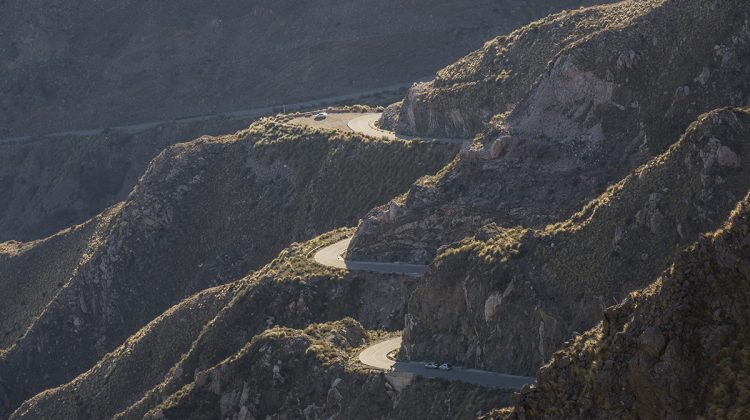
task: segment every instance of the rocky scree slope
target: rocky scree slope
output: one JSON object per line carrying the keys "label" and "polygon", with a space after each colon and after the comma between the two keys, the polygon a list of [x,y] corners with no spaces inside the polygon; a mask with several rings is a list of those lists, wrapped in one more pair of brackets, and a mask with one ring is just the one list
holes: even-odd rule
{"label": "rocky scree slope", "polygon": [[248,127],[249,120],[216,118],[211,120],[191,122],[168,122],[155,127],[136,132],[108,130],[100,134],[39,137],[24,141],[0,142],[0,196],[5,197],[0,203],[0,241],[15,240],[25,242],[50,236],[63,229],[86,221],[110,206],[125,199],[152,159],[168,146],[194,139],[202,135],[215,135],[233,132]]}
{"label": "rocky scree slope", "polygon": [[448,247],[439,254],[433,266],[410,299],[404,334],[402,354],[414,360],[433,358],[504,372],[529,375],[545,362],[560,345],[577,331],[583,331],[593,326],[602,308],[624,298],[630,291],[643,287],[669,265],[680,249],[695,241],[702,234],[713,231],[723,224],[732,210],[750,188],[750,169],[746,163],[750,153],[750,109],[727,109],[702,115],[670,149],[612,187],[569,220],[540,229],[483,227],[475,236]]}
{"label": "rocky scree slope", "polygon": [[[0,351],[0,405],[0,415],[5,415],[26,399],[47,388],[69,381],[159,314],[182,299],[205,288],[238,279],[264,264],[291,241],[309,238],[338,226],[353,224],[367,210],[404,190],[418,177],[442,167],[457,150],[449,146],[369,139],[355,134],[293,127],[264,120],[235,135],[213,138],[208,137],[166,148],[151,164],[126,201],[111,208],[105,230],[91,237],[69,277],[56,281],[57,293],[33,297],[39,302],[13,323],[29,327],[22,329],[3,325],[3,330],[24,333],[4,340],[14,344]],[[25,279],[18,277],[7,281],[48,282],[56,278]],[[19,272],[34,273],[17,266]]]}
{"label": "rocky scree slope", "polygon": [[[749,103],[750,81],[750,4],[743,0],[688,1],[629,1],[562,16],[530,25],[508,38],[502,38],[495,43],[535,42],[557,50],[531,87],[521,96],[504,92],[524,91],[526,84],[515,79],[493,90],[493,98],[514,97],[508,111],[493,117],[488,126],[452,165],[427,182],[418,183],[405,195],[370,213],[360,227],[349,251],[356,259],[397,260],[422,263],[431,261],[440,246],[468,237],[477,227],[493,222],[503,226],[540,227],[565,218],[652,157],[664,152],[698,115],[724,106],[744,106]],[[457,67],[500,76],[505,68],[501,53],[498,65],[476,53]],[[532,68],[539,55],[517,53],[507,66]],[[450,109],[471,109],[474,102],[470,92]],[[426,106],[443,98],[435,91],[435,97],[425,96]],[[483,78],[476,90],[484,90]]]}
{"label": "rocky scree slope", "polygon": [[700,240],[679,255],[669,269],[648,286],[631,294],[618,305],[607,308],[601,321],[597,326],[567,343],[537,375],[537,384],[522,391],[511,408],[493,413],[494,418],[741,418],[749,416],[750,388],[750,337],[748,329],[750,313],[750,197],[746,197],[737,207],[725,226]]}
{"label": "rocky scree slope", "polygon": [[[306,243],[294,244],[285,250],[273,261],[253,274],[232,283],[207,290],[176,305],[131,337],[121,346],[101,359],[95,366],[65,385],[43,392],[23,404],[10,418],[36,418],[58,413],[64,417],[99,417],[140,418],[166,401],[180,399],[182,404],[197,404],[202,400],[183,396],[186,388],[205,389],[207,375],[225,374],[226,368],[216,369],[232,357],[239,357],[265,330],[277,327],[304,329],[315,323],[337,321],[347,317],[357,319],[365,328],[394,330],[401,329],[406,299],[417,280],[407,276],[384,275],[348,271],[320,266],[310,259],[316,250],[351,234],[351,230],[344,229],[331,232]],[[254,395],[290,390],[279,385],[269,388],[263,383],[248,389]],[[282,376],[305,374],[309,380],[316,379],[306,370],[297,372],[281,361]],[[246,375],[248,371],[231,368],[231,374]],[[280,358],[275,356],[270,361],[274,367]],[[285,387],[296,386],[293,381],[287,380]],[[329,352],[323,344],[316,351]],[[276,376],[268,371],[268,379]],[[207,406],[218,411],[219,407]]]}
{"label": "rocky scree slope", "polygon": [[424,0],[372,2],[363,1],[301,3],[289,0],[269,2],[232,0],[217,8],[213,2],[194,0],[173,4],[158,1],[136,2],[86,0],[74,3],[58,0],[5,0],[0,24],[4,31],[0,37],[0,137],[130,124],[276,105],[379,88],[422,78],[481,44],[486,39],[559,9],[595,3],[590,0],[477,1],[470,4],[453,0],[428,1]]}
{"label": "rocky scree slope", "polygon": [[385,418],[407,418],[412,415],[423,418],[473,418],[476,412],[507,400],[507,393],[480,389],[460,384],[429,383],[413,385],[401,392],[394,391],[383,375],[370,375],[353,366],[351,360],[359,349],[369,341],[366,332],[355,320],[346,319],[333,323],[311,325],[301,331],[282,328],[271,329],[257,336],[234,355],[213,368],[200,373],[196,382],[186,387],[146,415],[145,418],[207,418],[211,417],[258,418],[269,416],[316,419],[335,418],[360,419]]}

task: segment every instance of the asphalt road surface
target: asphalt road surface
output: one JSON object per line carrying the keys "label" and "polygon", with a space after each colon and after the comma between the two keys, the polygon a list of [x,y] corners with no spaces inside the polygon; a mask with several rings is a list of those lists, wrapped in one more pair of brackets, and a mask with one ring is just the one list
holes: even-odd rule
{"label": "asphalt road surface", "polygon": [[424,362],[411,362],[395,361],[388,358],[388,354],[401,347],[402,336],[377,343],[367,348],[360,353],[359,358],[360,362],[372,368],[401,373],[409,373],[428,378],[437,378],[447,380],[454,380],[492,388],[505,389],[519,389],[527,384],[535,382],[535,378],[510,375],[474,369],[465,369],[455,368],[449,372],[436,369],[428,369],[424,367]]}
{"label": "asphalt road surface", "polygon": [[304,125],[315,127],[357,132],[371,137],[406,140],[412,140],[430,143],[453,144],[463,144],[467,139],[418,137],[403,135],[377,127],[375,123],[380,119],[383,113],[367,113],[345,112],[346,113],[330,112],[326,118],[317,120],[310,116],[304,116],[295,118],[290,121],[291,124]]}
{"label": "asphalt road surface", "polygon": [[[392,372],[413,374],[428,378],[438,378],[448,380],[455,380],[487,387],[503,389],[519,389],[526,384],[536,382],[534,377],[523,377],[473,369],[461,369],[455,368],[450,371],[424,368],[424,362],[415,362],[395,361],[388,358],[388,354],[401,347],[402,337],[397,337],[373,345],[360,352],[359,359],[362,363],[370,367]],[[414,276],[422,276],[425,272],[428,266],[408,264],[353,261],[345,260],[343,256],[352,238],[347,238],[317,251],[313,257],[316,262],[322,265],[337,268],[393,274],[404,274]]]}
{"label": "asphalt road surface", "polygon": [[391,131],[380,129],[375,124],[380,118],[383,113],[366,113],[364,114],[359,114],[350,120],[348,125],[351,130],[359,133],[374,137],[383,137],[391,139],[414,140],[419,140],[424,142],[428,142],[452,144],[463,144],[467,139],[440,138],[416,137],[398,134]]}
{"label": "asphalt road surface", "polygon": [[355,271],[365,271],[386,274],[400,274],[418,277],[423,275],[427,269],[427,265],[421,265],[398,263],[391,263],[360,261],[353,261],[344,259],[343,255],[347,249],[352,238],[348,238],[318,250],[314,256],[314,260],[321,265]]}

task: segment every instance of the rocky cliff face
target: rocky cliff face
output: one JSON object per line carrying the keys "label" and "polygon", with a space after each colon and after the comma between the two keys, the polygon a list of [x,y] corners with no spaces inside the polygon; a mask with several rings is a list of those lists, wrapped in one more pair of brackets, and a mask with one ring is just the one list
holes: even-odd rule
{"label": "rocky cliff face", "polygon": [[722,110],[702,116],[675,145],[610,189],[569,220],[540,230],[486,226],[475,236],[443,250],[423,282],[411,297],[404,332],[404,355],[415,360],[434,358],[505,372],[532,375],[572,333],[592,327],[602,307],[622,299],[632,290],[642,287],[667,267],[679,249],[693,242],[702,234],[720,227],[736,204],[750,188],[750,171],[743,162],[750,156],[750,110]]}
{"label": "rocky cliff face", "polygon": [[[154,160],[126,201],[114,207],[103,216],[105,225],[86,238],[86,246],[71,250],[67,260],[59,262],[66,271],[55,276],[32,278],[35,271],[25,271],[19,258],[8,260],[14,265],[7,270],[24,272],[26,276],[2,280],[16,284],[23,279],[55,292],[36,297],[32,308],[21,305],[22,315],[2,320],[4,334],[22,334],[5,337],[4,342],[14,344],[0,351],[0,376],[3,382],[2,415],[41,390],[67,382],[166,309],[195,292],[242,277],[269,260],[290,241],[308,238],[341,225],[351,224],[370,207],[402,191],[418,177],[441,167],[456,151],[450,146],[415,144],[398,141],[377,141],[359,136],[285,125],[266,120],[234,135],[201,139],[168,148]],[[390,183],[384,186],[380,172],[389,174]],[[18,305],[9,305],[14,314]]]}
{"label": "rocky cliff face", "polygon": [[414,84],[403,100],[387,108],[381,120],[382,127],[406,134],[443,137],[473,138],[493,116],[509,111],[524,96],[554,57],[561,51],[603,29],[612,22],[601,18],[615,14],[621,15],[628,6],[618,4],[614,6],[585,8],[563,12],[546,17],[507,35],[503,35],[486,42],[484,46],[438,72],[432,81]]}
{"label": "rocky cliff face", "polygon": [[[491,221],[502,226],[540,227],[566,217],[651,157],[663,153],[699,114],[724,106],[748,104],[750,33],[749,6],[743,1],[695,2],[630,1],[571,16],[570,24],[533,25],[515,34],[548,45],[559,45],[557,52],[533,84],[509,111],[492,118],[486,129],[451,167],[432,180],[415,185],[406,196],[370,213],[362,223],[349,251],[360,259],[430,261],[439,247],[470,235],[478,227]],[[460,66],[496,75],[505,68],[503,64],[490,64],[477,53]],[[574,23],[582,18],[580,26],[588,29],[588,15],[605,26],[588,34]],[[494,92],[492,97],[514,97],[503,88]],[[524,83],[509,84],[508,91],[524,90]],[[519,60],[536,59],[536,54],[519,54]],[[570,45],[552,42],[560,38],[571,39]],[[472,97],[461,97],[471,110]],[[564,36],[556,31],[570,29]],[[555,18],[565,23],[565,16]]]}
{"label": "rocky cliff face", "polygon": [[748,366],[750,299],[748,256],[750,252],[750,201],[746,198],[737,207],[724,228],[703,238],[682,253],[668,270],[649,286],[633,293],[620,303],[606,309],[602,320],[596,327],[566,343],[538,373],[538,384],[522,390],[511,409],[495,412],[493,418],[683,418],[694,417],[719,418],[742,418],[748,416],[747,399],[750,373]]}

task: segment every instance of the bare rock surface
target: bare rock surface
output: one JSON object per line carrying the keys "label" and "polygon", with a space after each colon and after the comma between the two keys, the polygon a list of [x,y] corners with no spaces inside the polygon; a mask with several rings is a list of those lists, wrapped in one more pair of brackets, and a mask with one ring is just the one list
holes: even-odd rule
{"label": "bare rock surface", "polygon": [[680,249],[721,226],[750,187],[750,172],[744,165],[720,164],[717,154],[724,148],[741,161],[750,155],[750,113],[747,109],[717,111],[702,116],[674,146],[611,188],[570,219],[541,229],[484,227],[474,236],[442,250],[423,282],[411,296],[406,321],[402,354],[414,360],[434,358],[453,361],[458,364],[517,374],[531,374],[549,359],[554,351],[576,331],[583,331],[593,326],[602,308],[625,297],[630,291],[644,286],[668,266]]}
{"label": "bare rock surface", "polygon": [[684,418],[688,417],[741,418],[748,415],[747,395],[748,391],[748,318],[750,311],[748,254],[750,209],[746,198],[740,202],[723,228],[702,238],[679,255],[671,266],[650,285],[634,292],[618,304],[605,309],[599,325],[567,342],[538,373],[538,383],[518,393],[511,408],[496,411],[485,418]]}
{"label": "bare rock surface", "polygon": [[[349,252],[358,259],[428,263],[442,246],[460,240],[488,222],[507,227],[520,225],[535,228],[566,218],[644,162],[666,151],[698,116],[719,107],[750,105],[750,64],[746,58],[750,50],[750,7],[746,1],[705,1],[668,2],[651,0],[623,2],[554,15],[492,41],[483,48],[438,73],[435,81],[412,88],[400,107],[405,122],[414,119],[414,127],[429,127],[433,120],[445,125],[429,129],[403,129],[408,133],[471,136],[479,133],[457,160],[434,177],[417,182],[407,194],[394,200],[400,211],[395,215],[384,208],[375,209],[362,221]],[[451,114],[472,113],[481,122],[453,132]],[[450,106],[446,114],[419,111],[425,108]],[[484,111],[484,96],[497,100],[499,104]],[[723,162],[732,163],[732,155],[720,153]],[[383,114],[387,119],[398,114],[391,110]]]}

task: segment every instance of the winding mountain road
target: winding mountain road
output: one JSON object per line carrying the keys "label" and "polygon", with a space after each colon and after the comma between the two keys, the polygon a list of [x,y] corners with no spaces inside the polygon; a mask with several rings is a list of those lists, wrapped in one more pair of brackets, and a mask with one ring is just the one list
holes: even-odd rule
{"label": "winding mountain road", "polygon": [[[426,369],[423,362],[396,361],[389,358],[388,354],[400,348],[402,341],[402,336],[376,343],[362,351],[359,356],[360,362],[372,368],[398,373],[407,373],[429,378],[437,378],[447,380],[455,380],[487,387],[505,389],[519,389],[526,384],[535,382],[535,378],[510,375],[494,372],[472,369],[456,369],[449,371],[445,371],[434,369]],[[427,271],[427,266],[410,264],[357,261],[346,260],[343,256],[353,238],[350,237],[320,249],[314,254],[313,261],[325,266],[344,269],[374,272],[385,274],[399,274],[420,277]]]}
{"label": "winding mountain road", "polygon": [[346,260],[343,256],[347,249],[352,238],[350,237],[318,250],[314,256],[314,260],[318,263],[325,266],[350,270],[374,272],[384,274],[400,274],[418,277],[423,275],[427,269],[427,265],[421,265],[398,263],[392,263]]}
{"label": "winding mountain road", "polygon": [[315,119],[312,115],[302,116],[292,119],[290,123],[292,124],[355,132],[377,138],[381,138],[419,141],[425,143],[453,144],[462,145],[470,139],[420,137],[404,135],[400,134],[377,127],[376,122],[381,118],[382,113],[373,112],[369,113],[349,112],[330,112],[325,119]]}
{"label": "winding mountain road", "polygon": [[[322,103],[329,103],[353,101],[363,97],[387,92],[391,92],[410,87],[414,82],[408,82],[370,90],[316,99],[283,105],[279,104],[271,106],[260,107],[249,109],[162,120],[125,125],[95,128],[65,131],[51,133],[30,135],[19,135],[0,139],[0,143],[15,143],[43,137],[86,136],[98,135],[108,130],[131,132],[138,132],[153,128],[166,123],[193,123],[217,118],[236,119],[245,119],[256,118],[275,113],[283,106],[287,111],[309,108],[318,106]],[[422,78],[417,81],[429,80],[429,78]]]}
{"label": "winding mountain road", "polygon": [[380,119],[383,113],[365,113],[351,119],[348,124],[349,128],[353,131],[373,137],[383,137],[391,139],[412,140],[418,140],[423,142],[427,142],[447,144],[463,144],[467,139],[443,138],[418,137],[403,135],[377,127],[375,123]]}
{"label": "winding mountain road", "polygon": [[454,380],[492,388],[505,389],[519,389],[527,384],[535,382],[535,378],[510,375],[487,371],[472,369],[465,369],[455,368],[450,371],[424,368],[424,362],[412,362],[396,361],[389,358],[388,354],[400,348],[402,341],[402,337],[397,337],[374,344],[362,351],[359,356],[360,362],[372,368],[398,373],[408,373],[428,378],[435,378],[447,380]]}
{"label": "winding mountain road", "polygon": [[[510,375],[482,370],[457,368],[449,371],[425,368],[423,362],[398,361],[388,358],[389,354],[401,348],[402,337],[397,337],[374,344],[362,351],[359,355],[360,362],[372,368],[384,370],[391,374],[417,375],[422,377],[464,382],[492,388],[505,389],[519,389],[527,384],[535,382],[535,378]],[[344,256],[352,239],[349,237],[318,250],[313,257],[314,261],[325,266],[356,271],[364,271],[385,274],[396,274],[420,277],[427,271],[428,266],[424,265],[347,260]],[[467,141],[462,139],[416,138],[397,134],[377,127],[375,123],[381,117],[382,113],[367,113],[363,114],[349,113],[337,113],[324,120],[316,120],[311,117],[298,117],[293,123],[333,129],[345,129],[374,137],[383,137],[391,139],[416,140],[428,142],[461,144]],[[347,127],[342,126],[346,121]]]}

